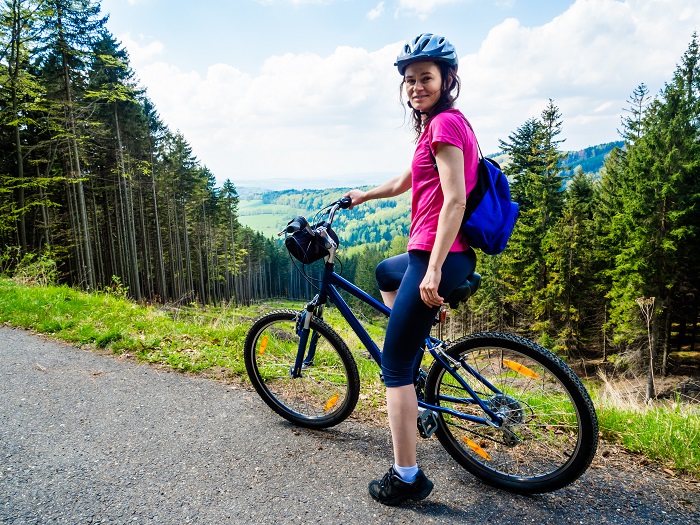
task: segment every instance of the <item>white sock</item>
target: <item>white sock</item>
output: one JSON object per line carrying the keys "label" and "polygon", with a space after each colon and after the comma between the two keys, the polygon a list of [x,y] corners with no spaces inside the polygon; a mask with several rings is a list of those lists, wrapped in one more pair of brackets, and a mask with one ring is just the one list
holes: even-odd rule
{"label": "white sock", "polygon": [[403,481],[408,483],[412,483],[415,479],[419,470],[417,464],[411,467],[403,467],[399,466],[395,463],[393,466],[393,468],[396,473]]}

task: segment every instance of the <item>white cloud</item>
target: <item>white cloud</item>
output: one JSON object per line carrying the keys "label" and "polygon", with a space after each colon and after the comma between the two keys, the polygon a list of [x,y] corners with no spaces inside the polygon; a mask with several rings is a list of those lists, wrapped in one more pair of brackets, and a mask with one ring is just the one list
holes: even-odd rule
{"label": "white cloud", "polygon": [[151,62],[164,53],[165,48],[162,42],[148,38],[142,35],[139,35],[135,37],[130,34],[124,34],[120,39],[124,47],[128,50],[132,65],[144,64]]}
{"label": "white cloud", "polygon": [[[128,36],[122,38],[132,57],[132,64],[162,117],[171,129],[180,129],[192,145],[197,156],[210,167],[220,182],[229,177],[235,182],[274,177],[293,180],[297,187],[309,186],[312,179],[327,180],[355,174],[357,183],[366,182],[372,173],[382,173],[375,183],[405,169],[412,155],[411,133],[403,126],[403,112],[398,103],[399,76],[392,65],[402,43],[393,43],[374,51],[342,45],[326,56],[310,53],[270,56],[255,73],[245,72],[231,64],[213,64],[203,73],[178,69],[160,59],[161,43]],[[562,111],[564,148],[575,149],[617,139],[621,111],[634,88],[643,81],[655,92],[670,78],[700,19],[700,7],[696,0],[578,0],[565,12],[542,26],[528,27],[511,18],[491,29],[478,51],[460,56],[462,91],[458,104],[476,128],[484,154],[498,150],[498,139],[505,139],[529,118],[539,116],[551,97]],[[439,2],[423,1],[426,6],[436,6]]]}
{"label": "white cloud", "polygon": [[396,43],[374,52],[357,48],[339,47],[327,58],[310,53],[274,56],[265,61],[257,75],[246,74],[231,65],[217,64],[210,66],[205,75],[190,71],[182,71],[163,62],[154,62],[137,67],[138,74],[163,119],[173,129],[180,129],[193,147],[196,155],[213,170],[218,179],[252,179],[256,174],[299,179],[303,176],[316,178],[343,173],[392,172],[397,157],[410,162],[410,140],[401,125],[402,112],[398,100],[399,74],[391,67],[400,44]]}
{"label": "white cloud", "polygon": [[[694,21],[700,20],[700,8],[694,0],[627,0],[623,2],[612,0],[578,0],[565,12],[548,23],[537,27],[524,27],[516,19],[508,19],[492,29],[476,53],[460,57],[460,73],[464,84],[459,106],[475,120],[485,122],[482,128],[492,135],[495,127],[501,127],[497,137],[503,138],[528,118],[538,116],[550,97],[562,111],[564,125],[563,136],[569,138],[563,147],[579,148],[599,142],[618,140],[619,115],[633,89],[643,81],[655,91],[671,78],[675,67],[688,44],[695,26]],[[492,140],[488,150],[498,145]]]}
{"label": "white cloud", "polygon": [[367,18],[372,21],[377,19],[381,17],[384,12],[384,3],[383,1],[378,3],[378,5],[367,13]]}
{"label": "white cloud", "polygon": [[464,0],[399,0],[398,7],[399,12],[406,11],[414,13],[421,17],[425,17],[441,5],[459,3],[466,1]]}

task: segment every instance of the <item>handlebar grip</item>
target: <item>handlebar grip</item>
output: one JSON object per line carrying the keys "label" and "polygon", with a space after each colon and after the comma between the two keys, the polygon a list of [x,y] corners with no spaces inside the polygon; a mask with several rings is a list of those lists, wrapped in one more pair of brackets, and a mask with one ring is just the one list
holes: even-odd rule
{"label": "handlebar grip", "polygon": [[286,231],[288,233],[294,233],[306,227],[308,223],[305,217],[301,216],[297,216],[287,224]]}
{"label": "handlebar grip", "polygon": [[339,207],[342,209],[348,209],[352,203],[352,201],[350,197],[345,197],[339,200]]}

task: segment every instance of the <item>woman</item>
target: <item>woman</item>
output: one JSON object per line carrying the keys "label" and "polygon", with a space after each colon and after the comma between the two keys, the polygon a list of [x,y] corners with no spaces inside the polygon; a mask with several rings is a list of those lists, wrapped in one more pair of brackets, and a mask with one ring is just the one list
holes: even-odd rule
{"label": "woman", "polygon": [[403,78],[401,89],[405,91],[411,109],[417,144],[411,167],[405,173],[369,191],[351,190],[347,195],[355,206],[368,200],[396,196],[412,188],[411,224],[407,253],[383,261],[376,269],[377,280],[385,304],[392,308],[382,354],[382,370],[386,388],[387,407],[394,451],[394,464],[383,478],[369,483],[370,496],[382,503],[393,506],[409,499],[417,501],[427,497],[434,485],[418,467],[416,460],[417,402],[414,380],[423,354],[422,347],[444,298],[475,269],[475,256],[460,231],[467,195],[476,183],[478,158],[475,138],[463,115],[453,107],[459,93],[458,60],[454,47],[443,37],[431,34],[421,34],[405,46],[395,64]]}

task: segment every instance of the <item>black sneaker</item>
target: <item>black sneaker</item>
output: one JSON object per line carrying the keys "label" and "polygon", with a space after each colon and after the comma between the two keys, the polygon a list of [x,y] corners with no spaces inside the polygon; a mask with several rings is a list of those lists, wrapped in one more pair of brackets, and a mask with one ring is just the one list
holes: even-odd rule
{"label": "black sneaker", "polygon": [[383,504],[392,506],[401,504],[408,499],[418,501],[427,497],[433,489],[433,483],[427,478],[420,468],[415,479],[412,483],[404,482],[395,471],[392,466],[382,479],[371,481],[368,488],[371,496],[377,501]]}

